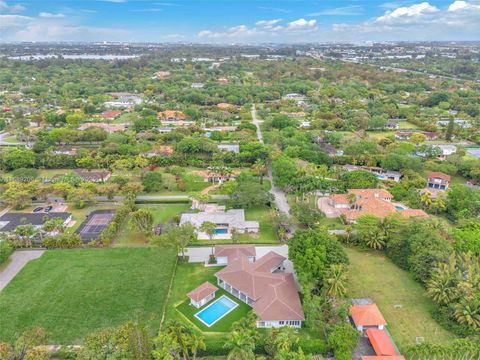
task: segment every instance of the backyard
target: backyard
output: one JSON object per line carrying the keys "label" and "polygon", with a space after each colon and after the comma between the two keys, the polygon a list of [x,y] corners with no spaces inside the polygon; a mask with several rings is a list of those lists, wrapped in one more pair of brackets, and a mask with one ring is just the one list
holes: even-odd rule
{"label": "backyard", "polygon": [[50,344],[68,344],[79,343],[83,337],[92,331],[121,324],[131,319],[142,318],[154,329],[158,328],[173,270],[176,257],[174,249],[166,248],[153,249],[148,248],[100,249],[51,250],[44,253],[42,257],[29,263],[0,294],[0,341],[11,341],[21,332],[34,326],[46,328]]}
{"label": "backyard", "polygon": [[[181,263],[177,267],[174,284],[172,290],[166,309],[165,319],[168,321],[173,319],[190,321],[199,331],[210,333],[225,333],[229,331],[233,323],[238,320],[247,315],[251,308],[225,291],[220,289],[216,294],[216,299],[223,295],[227,296],[237,303],[238,307],[210,327],[209,328],[194,316],[200,310],[190,305],[186,294],[206,281],[208,281],[215,286],[217,282],[214,274],[222,268],[217,266],[213,267],[206,267],[202,264],[186,263]],[[201,308],[202,309],[208,305],[208,304]]]}
{"label": "backyard", "polygon": [[[143,204],[137,206],[140,208],[145,209],[151,212],[153,216],[153,221],[154,225],[166,223],[178,216],[183,211],[188,210],[191,204]],[[146,245],[146,239],[145,235],[132,230],[127,221],[123,226],[116,240],[113,245],[116,246],[142,246]]]}
{"label": "backyard", "polygon": [[444,329],[434,320],[430,314],[435,308],[434,304],[428,298],[423,288],[411,278],[407,272],[399,268],[381,254],[370,252],[362,252],[349,248],[345,248],[350,260],[349,282],[350,298],[370,298],[375,301],[385,318],[396,345],[402,350],[416,343],[416,337],[423,337],[426,342],[441,343],[454,339],[454,335]]}

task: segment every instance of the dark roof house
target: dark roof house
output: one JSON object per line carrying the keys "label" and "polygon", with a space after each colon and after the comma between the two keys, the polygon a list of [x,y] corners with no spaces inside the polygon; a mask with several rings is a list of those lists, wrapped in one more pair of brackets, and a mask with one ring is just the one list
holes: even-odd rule
{"label": "dark roof house", "polygon": [[67,212],[51,212],[49,213],[7,213],[0,217],[0,232],[7,232],[14,231],[18,226],[23,225],[32,225],[35,227],[39,227],[43,225],[47,220],[54,218],[59,218],[63,219],[65,224],[71,220],[71,214]]}

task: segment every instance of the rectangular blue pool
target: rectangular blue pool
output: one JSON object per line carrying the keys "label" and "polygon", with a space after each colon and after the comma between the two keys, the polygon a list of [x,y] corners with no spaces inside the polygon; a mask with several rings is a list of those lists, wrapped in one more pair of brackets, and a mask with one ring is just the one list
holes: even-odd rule
{"label": "rectangular blue pool", "polygon": [[218,321],[236,308],[238,304],[229,298],[224,295],[212,303],[202,310],[195,314],[198,319],[208,327],[210,327]]}
{"label": "rectangular blue pool", "polygon": [[214,230],[214,234],[218,235],[219,234],[226,234],[228,233],[228,229],[221,228],[217,228]]}

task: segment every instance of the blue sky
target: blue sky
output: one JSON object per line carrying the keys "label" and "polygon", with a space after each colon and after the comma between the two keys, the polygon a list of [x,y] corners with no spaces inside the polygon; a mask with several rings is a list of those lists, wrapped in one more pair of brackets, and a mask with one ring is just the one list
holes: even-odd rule
{"label": "blue sky", "polygon": [[480,40],[480,0],[432,0],[428,1],[396,0],[389,1],[381,0],[325,0],[321,1],[285,0],[270,1],[250,0],[234,1],[228,0],[5,0],[0,0],[0,41],[136,41],[167,42],[186,41],[206,43],[315,42],[381,40]]}

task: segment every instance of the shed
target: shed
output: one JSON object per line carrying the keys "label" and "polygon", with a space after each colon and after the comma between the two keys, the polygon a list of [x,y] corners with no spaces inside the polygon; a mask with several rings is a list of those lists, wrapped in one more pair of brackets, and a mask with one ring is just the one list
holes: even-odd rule
{"label": "shed", "polygon": [[190,300],[190,304],[197,308],[201,307],[214,298],[215,298],[215,293],[219,289],[208,281],[198,287],[187,294]]}
{"label": "shed", "polygon": [[372,328],[378,329],[382,330],[386,324],[386,322],[383,316],[378,308],[375,304],[367,304],[363,305],[350,305],[350,311],[352,318],[357,330],[361,331]]}
{"label": "shed", "polygon": [[366,329],[366,334],[377,356],[394,356],[398,355],[398,354],[390,338],[385,330],[375,329]]}

